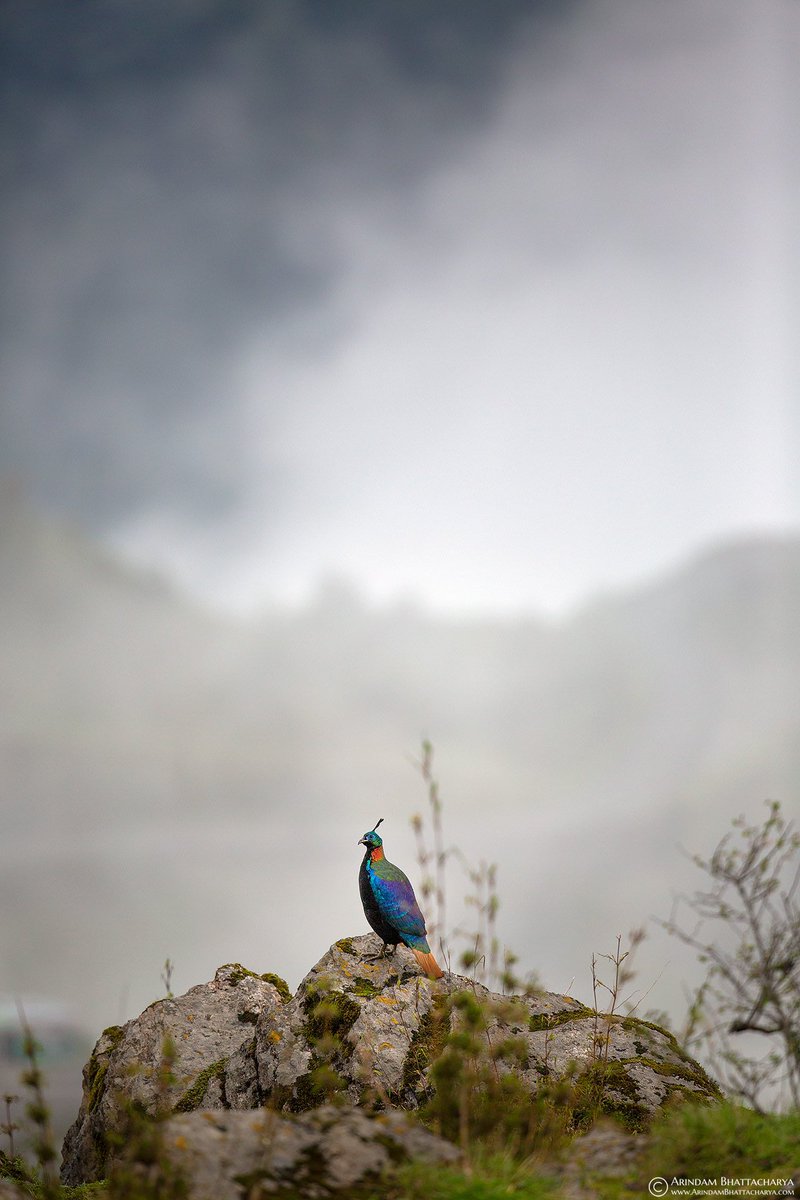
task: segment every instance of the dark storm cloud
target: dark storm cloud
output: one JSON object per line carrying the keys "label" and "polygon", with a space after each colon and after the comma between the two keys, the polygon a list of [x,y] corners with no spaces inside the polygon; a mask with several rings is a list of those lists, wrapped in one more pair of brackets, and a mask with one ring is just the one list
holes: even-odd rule
{"label": "dark storm cloud", "polygon": [[[485,120],[509,45],[534,16],[566,15],[572,5],[425,3],[259,3],[254,0],[64,4],[5,5],[2,62],[5,263],[3,293],[3,402],[0,471],[15,471],[38,494],[98,525],[147,505],[202,515],[235,509],[248,459],[247,436],[229,394],[231,360],[252,329],[264,337],[322,304],[345,267],[327,215],[354,195],[401,208],[404,188],[447,155],[461,133]],[[282,475],[276,463],[264,494],[280,503]]]}

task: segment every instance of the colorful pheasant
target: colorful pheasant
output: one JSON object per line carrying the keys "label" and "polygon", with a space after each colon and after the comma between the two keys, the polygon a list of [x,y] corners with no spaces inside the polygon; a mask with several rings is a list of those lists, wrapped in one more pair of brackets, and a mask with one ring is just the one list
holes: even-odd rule
{"label": "colorful pheasant", "polygon": [[359,872],[359,888],[365,915],[372,929],[382,938],[384,944],[381,957],[390,945],[394,950],[401,941],[412,950],[423,970],[432,978],[441,978],[443,973],[430,950],[426,935],[425,922],[410,882],[405,873],[385,858],[381,838],[376,831],[384,818],[380,818],[374,829],[365,834],[358,844],[367,847]]}

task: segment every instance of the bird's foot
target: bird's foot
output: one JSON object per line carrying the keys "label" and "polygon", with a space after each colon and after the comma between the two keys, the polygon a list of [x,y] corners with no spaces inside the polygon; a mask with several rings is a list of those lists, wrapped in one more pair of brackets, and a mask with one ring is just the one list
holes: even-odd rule
{"label": "bird's foot", "polygon": [[[388,943],[384,943],[382,950],[376,954],[371,956],[365,956],[364,961],[369,961],[371,962],[383,960],[387,957],[390,951],[390,947]],[[396,950],[396,945],[392,948],[392,952]]]}

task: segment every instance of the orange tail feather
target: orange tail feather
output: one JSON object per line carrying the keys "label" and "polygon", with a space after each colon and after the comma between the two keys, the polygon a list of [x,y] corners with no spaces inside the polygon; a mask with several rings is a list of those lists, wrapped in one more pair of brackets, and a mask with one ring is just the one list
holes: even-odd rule
{"label": "orange tail feather", "polygon": [[412,947],[412,951],[421,967],[430,978],[437,979],[442,977],[443,973],[436,961],[432,953],[425,953]]}

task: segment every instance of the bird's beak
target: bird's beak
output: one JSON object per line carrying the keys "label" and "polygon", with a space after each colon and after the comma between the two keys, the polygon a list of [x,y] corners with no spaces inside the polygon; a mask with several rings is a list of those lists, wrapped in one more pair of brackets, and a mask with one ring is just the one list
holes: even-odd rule
{"label": "bird's beak", "polygon": [[362,844],[366,845],[366,838],[362,837],[363,838],[359,840],[357,844]]}

